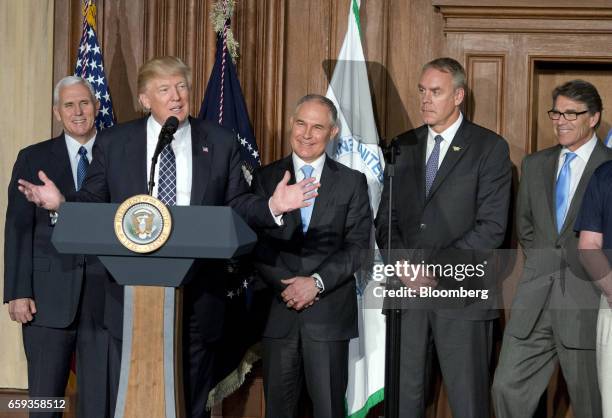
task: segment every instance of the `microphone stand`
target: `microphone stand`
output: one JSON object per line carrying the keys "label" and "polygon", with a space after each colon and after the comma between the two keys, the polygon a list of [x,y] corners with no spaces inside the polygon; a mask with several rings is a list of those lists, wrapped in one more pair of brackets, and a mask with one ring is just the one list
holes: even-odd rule
{"label": "microphone stand", "polygon": [[[400,367],[401,325],[401,312],[400,307],[401,301],[396,298],[388,298],[384,304],[383,312],[386,316],[385,372],[384,393],[384,418],[399,418],[399,389]],[[393,195],[393,182],[396,157],[400,152],[399,145],[394,137],[386,148],[385,154],[387,161],[387,167],[386,172],[388,179],[388,185],[389,189],[388,198],[388,223],[387,227],[388,231],[387,244],[387,262],[391,262],[392,251],[391,246]],[[387,280],[386,287],[389,289],[399,289],[399,282],[396,277],[392,277]]]}

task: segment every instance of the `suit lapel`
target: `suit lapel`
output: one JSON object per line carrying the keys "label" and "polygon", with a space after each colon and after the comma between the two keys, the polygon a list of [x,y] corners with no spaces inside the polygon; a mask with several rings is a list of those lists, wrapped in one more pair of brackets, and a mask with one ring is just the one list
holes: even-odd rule
{"label": "suit lapel", "polygon": [[604,152],[605,147],[598,139],[586,165],[571,201],[565,221],[560,234],[563,235],[567,230],[572,231],[575,218],[582,202],[582,198],[591,177],[596,168],[606,160]]}
{"label": "suit lapel", "polygon": [[[466,119],[464,119],[453,139],[438,170],[427,199],[428,201],[434,195],[436,191],[450,173],[459,160],[465,155],[469,146],[469,139],[470,135]],[[423,172],[426,171],[424,167]]]}
{"label": "suit lapel", "polygon": [[192,172],[191,205],[200,205],[205,203],[203,200],[210,176],[210,172],[212,161],[212,157],[214,150],[212,145],[207,140],[207,132],[202,129],[199,124],[191,123],[192,162]]}
{"label": "suit lapel", "polygon": [[[126,187],[134,188],[125,195],[129,196],[139,194],[147,193],[148,189],[147,154],[147,122],[148,118],[143,118],[137,128],[135,134],[131,138],[127,139],[124,149],[125,158],[124,161],[129,162],[125,168],[126,172],[126,179],[135,179],[126,183]],[[130,162],[134,162],[132,165]]]}
{"label": "suit lapel", "polygon": [[555,234],[557,233],[556,212],[556,205],[554,204],[556,196],[555,190],[556,186],[556,174],[559,155],[561,147],[557,147],[555,151],[546,156],[541,166],[541,176],[537,181],[542,181],[546,204],[548,205],[548,211],[551,215],[549,219],[552,219],[550,224]]}
{"label": "suit lapel", "polygon": [[[289,157],[284,158],[279,166],[278,178],[269,188],[273,191],[276,186],[276,184],[284,175],[285,171],[289,171],[291,175],[289,182],[290,185],[296,183],[296,176],[294,171],[293,162],[291,155],[287,156]],[[294,230],[299,228],[300,234],[302,230],[302,226],[300,210],[298,209],[288,213],[284,215],[285,227],[287,233],[292,234]]]}
{"label": "suit lapel", "polygon": [[62,134],[54,139],[52,150],[53,157],[52,159],[53,173],[48,173],[59,188],[65,194],[69,192],[71,193],[75,191],[74,179],[72,174],[72,170],[64,135]]}
{"label": "suit lapel", "polygon": [[[413,175],[415,179],[415,184],[419,185],[417,192],[418,194],[416,197],[418,202],[425,202],[425,178],[426,156],[427,141],[428,131],[426,125],[423,129],[416,130],[417,146],[413,148],[415,150],[413,155],[415,171],[414,171]],[[404,197],[408,199],[412,198],[406,193],[398,193],[398,198]]]}
{"label": "suit lapel", "polygon": [[[333,199],[335,188],[337,184],[337,173],[338,169],[335,162],[326,156],[320,180],[321,185],[314,203],[314,207],[308,229],[306,235],[312,230],[316,230],[316,228],[322,221],[329,205],[335,199]],[[300,218],[300,225],[301,223],[301,216]]]}

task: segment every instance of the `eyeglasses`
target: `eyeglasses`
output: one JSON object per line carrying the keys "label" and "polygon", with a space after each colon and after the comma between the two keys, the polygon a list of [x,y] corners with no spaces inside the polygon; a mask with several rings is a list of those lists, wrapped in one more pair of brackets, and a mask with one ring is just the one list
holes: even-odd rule
{"label": "eyeglasses", "polygon": [[562,115],[567,121],[575,121],[578,117],[578,116],[586,113],[590,111],[587,110],[579,112],[561,112],[554,110],[550,110],[546,113],[548,113],[550,119],[553,120],[559,120]]}

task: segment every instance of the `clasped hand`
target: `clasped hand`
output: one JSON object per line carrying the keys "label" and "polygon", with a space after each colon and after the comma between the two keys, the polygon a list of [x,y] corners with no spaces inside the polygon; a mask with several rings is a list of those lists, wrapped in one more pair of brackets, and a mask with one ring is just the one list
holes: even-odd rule
{"label": "clasped hand", "polygon": [[318,299],[319,288],[317,288],[313,277],[297,276],[289,279],[281,280],[282,283],[287,286],[281,294],[281,296],[287,307],[299,311],[312,306]]}

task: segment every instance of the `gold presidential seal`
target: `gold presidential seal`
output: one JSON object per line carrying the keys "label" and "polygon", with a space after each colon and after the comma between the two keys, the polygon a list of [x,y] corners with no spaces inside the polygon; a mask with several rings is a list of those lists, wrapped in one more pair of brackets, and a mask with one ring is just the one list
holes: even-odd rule
{"label": "gold presidential seal", "polygon": [[148,195],[136,195],[125,200],[119,207],[116,212],[114,220],[114,227],[116,235],[121,244],[130,250],[139,253],[147,253],[152,252],[160,248],[168,240],[172,227],[172,221],[170,212],[166,206],[158,199]]}

